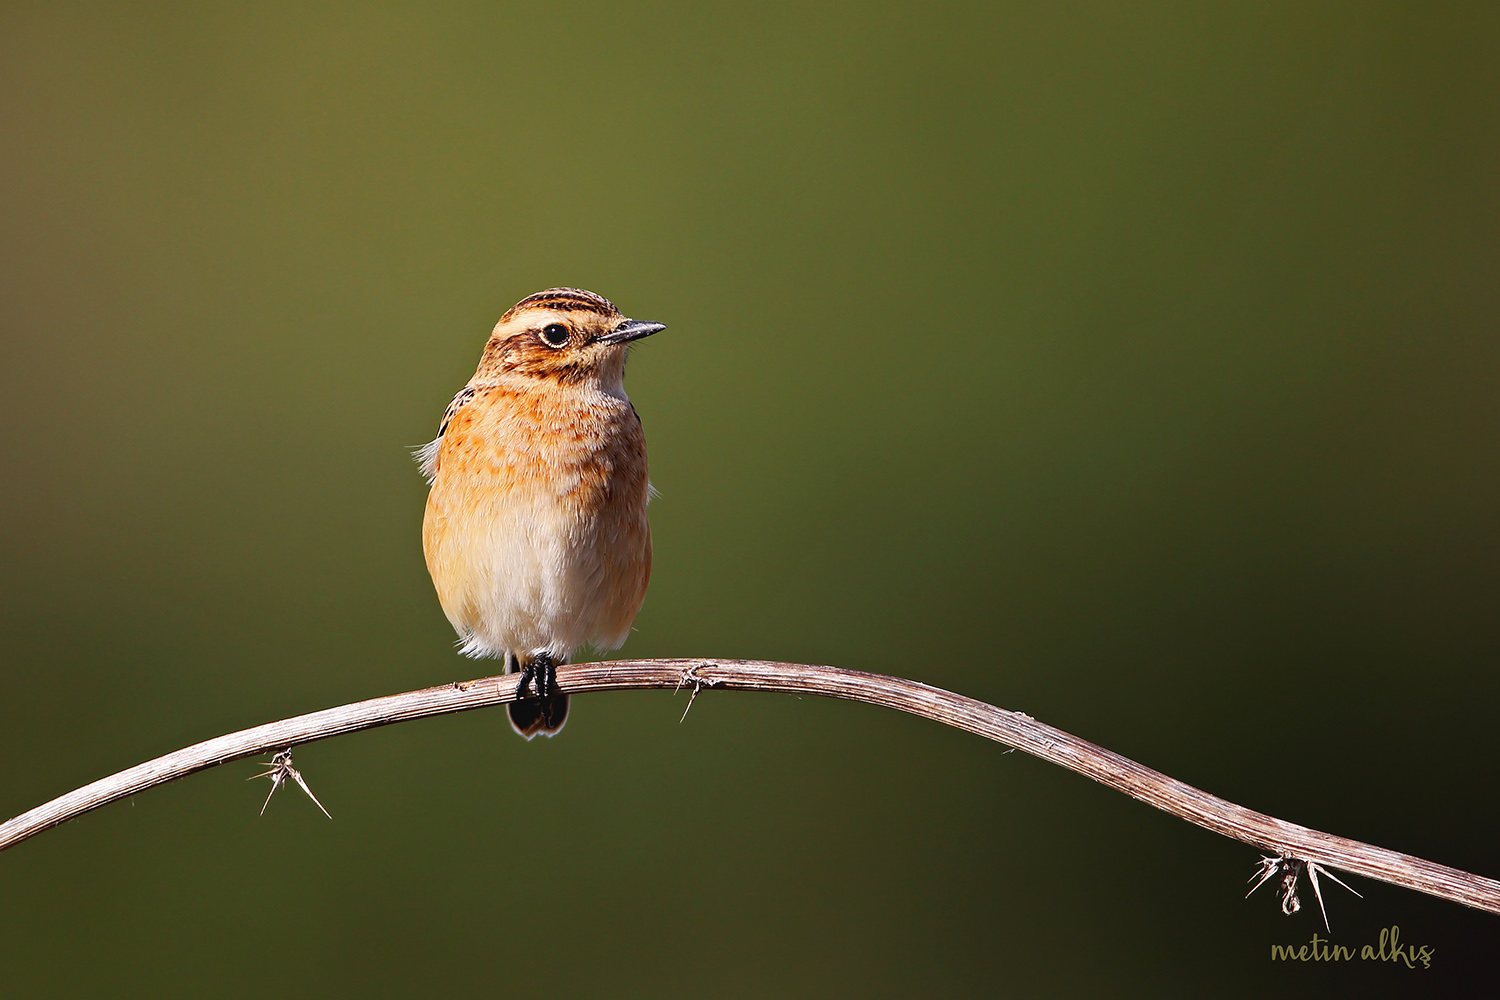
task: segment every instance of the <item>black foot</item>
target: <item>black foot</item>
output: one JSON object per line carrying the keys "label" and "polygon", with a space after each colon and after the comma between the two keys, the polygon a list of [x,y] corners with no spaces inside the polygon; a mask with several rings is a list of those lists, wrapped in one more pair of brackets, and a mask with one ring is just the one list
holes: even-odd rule
{"label": "black foot", "polygon": [[[527,697],[527,688],[536,675],[535,665],[531,662],[527,662],[522,668],[516,691],[516,696],[517,700],[523,699]],[[537,685],[540,686],[540,680]]]}
{"label": "black foot", "polygon": [[557,694],[556,671],[556,665],[551,655],[543,653],[535,658],[537,697],[545,699]]}
{"label": "black foot", "polygon": [[545,652],[534,655],[521,669],[521,674],[517,687],[517,700],[526,698],[528,686],[535,682],[535,699],[545,699],[557,694],[556,673],[556,665],[551,655]]}

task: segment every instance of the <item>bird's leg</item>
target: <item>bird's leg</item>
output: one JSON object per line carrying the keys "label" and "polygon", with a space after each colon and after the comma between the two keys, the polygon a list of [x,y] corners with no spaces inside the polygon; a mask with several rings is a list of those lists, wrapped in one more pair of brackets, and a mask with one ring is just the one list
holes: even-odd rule
{"label": "bird's leg", "polygon": [[534,681],[535,691],[534,697],[539,700],[556,693],[556,672],[555,661],[550,653],[540,652],[532,656],[521,668],[521,674],[516,691],[517,701],[526,698],[528,685]]}
{"label": "bird's leg", "polygon": [[544,652],[536,655],[533,661],[535,665],[537,698],[539,699],[545,698],[556,692],[555,665],[553,658],[549,653]]}
{"label": "bird's leg", "polygon": [[[527,696],[527,687],[536,675],[536,668],[533,662],[529,661],[521,667],[521,675],[516,688],[516,697],[519,701]],[[538,677],[537,685],[539,690],[538,695],[540,696],[541,681]]]}

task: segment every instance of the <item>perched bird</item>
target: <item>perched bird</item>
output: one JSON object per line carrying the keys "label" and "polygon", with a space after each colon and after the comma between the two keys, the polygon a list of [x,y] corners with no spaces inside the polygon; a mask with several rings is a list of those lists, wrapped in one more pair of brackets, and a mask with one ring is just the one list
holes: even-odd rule
{"label": "perched bird", "polygon": [[652,549],[646,509],[651,490],[642,424],[622,385],[629,345],[665,328],[663,324],[627,319],[605,297],[576,288],[553,288],[527,296],[506,312],[493,330],[474,376],[449,404],[435,439],[416,452],[430,486],[423,526],[423,552],[443,610],[459,634],[464,655],[505,658],[505,673],[520,671],[518,700],[507,705],[512,726],[525,738],[558,733],[568,717],[568,696],[556,688],[555,669],[588,642],[603,650],[621,646],[642,603],[650,576]]}

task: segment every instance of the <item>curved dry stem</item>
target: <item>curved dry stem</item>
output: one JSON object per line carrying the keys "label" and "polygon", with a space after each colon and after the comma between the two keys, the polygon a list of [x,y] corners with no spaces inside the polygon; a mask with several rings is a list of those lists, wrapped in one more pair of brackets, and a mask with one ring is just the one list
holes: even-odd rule
{"label": "curved dry stem", "polygon": [[[1500,882],[1389,850],[1306,828],[1231,803],[1026,716],[910,680],[831,667],[759,661],[693,659],[611,661],[560,667],[556,678],[562,690],[575,694],[593,691],[692,687],[817,695],[861,702],[907,712],[1000,742],[1081,774],[1186,821],[1264,850],[1409,888],[1493,913],[1500,913]],[[515,700],[516,674],[458,683],[354,703],[288,719],[207,740],[86,785],[0,825],[0,850],[95,808],[152,787],[228,761],[364,729],[415,719],[493,706]]]}

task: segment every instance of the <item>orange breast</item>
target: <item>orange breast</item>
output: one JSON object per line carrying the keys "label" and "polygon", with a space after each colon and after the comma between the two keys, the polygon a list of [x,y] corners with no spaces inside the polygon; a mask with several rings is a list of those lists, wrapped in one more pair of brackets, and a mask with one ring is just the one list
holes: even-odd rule
{"label": "orange breast", "polygon": [[537,392],[492,385],[482,389],[452,418],[440,447],[424,522],[424,554],[445,612],[476,655],[547,648],[564,656],[590,640],[607,649],[621,645],[643,600],[651,567],[646,450],[640,422],[626,399],[594,390]]}

